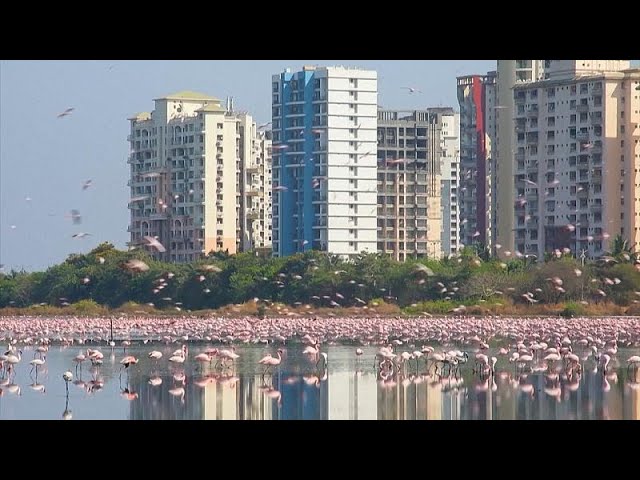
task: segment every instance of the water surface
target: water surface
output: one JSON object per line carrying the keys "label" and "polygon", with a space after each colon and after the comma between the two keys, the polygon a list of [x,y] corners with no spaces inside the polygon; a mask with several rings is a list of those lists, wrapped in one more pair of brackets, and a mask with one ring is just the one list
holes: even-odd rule
{"label": "water surface", "polygon": [[[28,363],[35,356],[32,347],[22,347],[23,357],[16,369],[15,379],[4,377],[0,383],[0,419],[107,419],[156,420],[195,419],[217,420],[224,419],[282,420],[307,419],[393,420],[452,419],[640,419],[640,374],[627,371],[626,359],[639,351],[621,349],[607,375],[597,371],[592,360],[584,361],[584,373],[578,378],[560,374],[556,377],[542,373],[519,375],[504,357],[500,358],[496,377],[483,379],[473,374],[471,364],[465,367],[458,378],[427,375],[422,361],[416,374],[415,361],[403,373],[383,382],[373,368],[376,347],[363,347],[364,355],[356,357],[354,347],[328,346],[323,348],[329,359],[326,369],[306,358],[301,345],[287,345],[282,363],[272,375],[261,376],[263,368],[256,362],[267,353],[274,353],[274,349],[263,346],[236,346],[240,358],[232,368],[215,368],[215,363],[199,366],[193,357],[205,349],[205,345],[191,345],[187,361],[180,366],[167,361],[179,344],[149,346],[138,344],[130,347],[126,352],[139,358],[140,363],[121,373],[119,362],[124,356],[123,348],[101,347],[105,362],[98,370],[86,363],[76,370],[73,359],[82,347],[52,346],[47,354],[46,363],[36,374]],[[67,369],[75,373],[67,396],[62,374]],[[163,351],[164,357],[157,362],[146,355],[153,349]]]}

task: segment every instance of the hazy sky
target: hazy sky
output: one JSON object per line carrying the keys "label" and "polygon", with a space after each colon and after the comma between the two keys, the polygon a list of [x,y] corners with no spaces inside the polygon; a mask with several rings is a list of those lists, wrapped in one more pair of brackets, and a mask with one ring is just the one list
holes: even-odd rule
{"label": "hazy sky", "polygon": [[[69,253],[87,252],[102,241],[109,241],[123,249],[128,239],[129,168],[127,164],[129,123],[126,119],[136,112],[153,110],[153,99],[182,90],[194,90],[221,98],[234,96],[236,110],[248,110],[260,123],[270,121],[271,75],[289,67],[297,70],[304,64],[360,66],[377,70],[379,78],[379,104],[387,108],[423,108],[433,106],[457,106],[455,76],[494,71],[496,60],[414,61],[287,60],[257,61],[4,61],[0,62],[0,263],[8,269],[40,270],[64,260]],[[83,224],[73,225],[68,215],[71,209],[79,209]],[[75,108],[72,115],[59,119],[55,116],[69,107]],[[418,87],[423,93],[410,95],[402,86]],[[73,240],[72,235],[81,232],[91,233],[90,237]],[[90,178],[94,184],[84,192],[81,185]]]}

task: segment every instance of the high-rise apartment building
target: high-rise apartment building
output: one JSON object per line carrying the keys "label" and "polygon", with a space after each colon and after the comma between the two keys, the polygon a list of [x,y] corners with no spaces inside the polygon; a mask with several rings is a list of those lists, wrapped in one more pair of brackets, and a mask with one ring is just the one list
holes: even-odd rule
{"label": "high-rise apartment building", "polygon": [[[260,179],[268,179],[268,174],[260,175],[261,170],[269,169],[269,142],[257,130],[250,115],[233,113],[230,101],[224,108],[219,99],[189,91],[184,91],[155,100],[154,112],[141,113],[130,119],[131,127],[129,138],[131,150],[128,162],[131,166],[130,174],[131,200],[129,206],[131,213],[130,233],[132,245],[144,244],[144,236],[156,237],[167,250],[163,253],[151,251],[156,258],[171,261],[193,261],[212,251],[225,250],[232,254],[245,249],[268,247],[269,238],[268,211],[269,187]],[[251,209],[257,209],[258,217],[252,222],[253,230],[247,231]],[[249,203],[247,196],[258,196]]]}
{"label": "high-rise apartment building", "polygon": [[458,95],[461,111],[460,135],[461,139],[461,194],[460,198],[461,222],[460,234],[462,245],[482,245],[495,254],[505,251],[513,251],[513,233],[514,223],[513,210],[514,194],[513,185],[514,145],[513,118],[514,114],[513,89],[515,85],[544,79],[544,60],[497,60],[497,70],[483,75],[472,75],[458,78]]}
{"label": "high-rise apartment building", "polygon": [[272,172],[270,131],[260,131],[250,114],[242,113],[237,116],[239,124],[240,148],[236,168],[236,183],[237,195],[240,200],[236,225],[239,240],[238,251],[254,251],[266,255],[271,255],[272,245]]}
{"label": "high-rise apartment building", "polygon": [[592,258],[602,256],[608,248],[610,240],[620,234],[632,243],[639,241],[638,219],[640,197],[636,180],[640,156],[639,140],[640,108],[640,69],[630,69],[630,62],[621,60],[552,60],[545,65],[545,80],[531,83],[516,84],[513,90],[515,110],[514,140],[516,148],[514,177],[515,201],[515,247],[517,251],[543,258],[545,253],[568,247],[577,255]]}
{"label": "high-rise apartment building", "polygon": [[[442,192],[442,178],[441,169],[445,152],[445,139],[451,144],[449,136],[453,134],[455,112],[449,108],[433,108],[419,111],[408,111],[378,110],[378,251],[389,254],[397,260],[403,261],[409,258],[430,257],[439,259],[442,255],[442,235],[443,213],[441,204]],[[455,155],[455,147],[451,147],[451,155]]]}
{"label": "high-rise apartment building", "polygon": [[442,210],[442,249],[443,255],[453,255],[459,250],[459,211],[458,204],[460,169],[460,114],[452,111],[442,114],[442,127],[440,143],[441,147],[441,182],[442,200],[441,204]]}
{"label": "high-rise apartment building", "polygon": [[495,137],[496,83],[496,72],[489,72],[486,76],[474,75],[457,78],[457,91],[460,108],[460,182],[458,194],[459,204],[460,246],[477,246],[488,247],[492,245],[494,231],[492,210],[494,194],[494,169],[493,146]]}
{"label": "high-rise apartment building", "polygon": [[[496,128],[494,146],[492,153],[494,169],[493,180],[492,227],[494,242],[492,253],[503,256],[501,252],[512,252],[514,248],[514,220],[513,209],[515,194],[513,185],[515,144],[513,123],[514,109],[513,89],[515,85],[536,81],[544,79],[545,73],[545,66],[550,61],[538,60],[497,60],[496,93],[496,107],[494,115]],[[500,245],[502,249],[496,249],[495,244]]]}
{"label": "high-rise apartment building", "polygon": [[347,258],[364,251],[375,252],[377,245],[377,187],[376,174],[377,72],[345,67],[323,67],[305,66],[301,71],[293,72],[287,70],[272,77],[273,191],[273,253],[279,257],[314,248]]}

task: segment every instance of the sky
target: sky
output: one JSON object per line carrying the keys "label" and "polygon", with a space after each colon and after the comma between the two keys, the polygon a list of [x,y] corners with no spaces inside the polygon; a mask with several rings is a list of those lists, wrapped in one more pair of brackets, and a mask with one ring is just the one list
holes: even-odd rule
{"label": "sky", "polygon": [[[271,121],[271,75],[282,72],[287,66],[297,71],[304,65],[341,65],[361,67],[378,70],[379,105],[388,108],[406,109],[445,106],[458,107],[456,95],[456,76],[485,73],[496,68],[496,60],[390,60],[380,61],[320,60],[118,61],[33,61],[1,60],[0,65],[0,260],[5,272],[11,269],[37,271],[61,262],[70,254],[87,252],[103,241],[110,241],[118,248],[127,248],[129,213],[127,206],[130,196],[127,134],[130,128],[129,117],[138,112],[153,110],[153,99],[183,90],[193,90],[224,99],[232,95],[236,110],[247,110],[260,123]],[[81,225],[74,225],[68,213],[73,209],[79,210],[82,220]],[[72,114],[59,119],[57,115],[70,107],[74,108]],[[409,94],[403,87],[418,88],[422,93]],[[84,239],[71,238],[75,233],[90,233]],[[92,179],[92,186],[83,191],[82,184]]]}

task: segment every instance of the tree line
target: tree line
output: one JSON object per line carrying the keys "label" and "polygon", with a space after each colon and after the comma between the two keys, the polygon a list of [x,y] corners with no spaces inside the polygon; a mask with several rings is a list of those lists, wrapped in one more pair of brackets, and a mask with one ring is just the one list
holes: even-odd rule
{"label": "tree line", "polygon": [[[426,259],[398,262],[382,254],[362,254],[349,262],[327,253],[311,251],[282,258],[266,258],[250,252],[233,255],[212,253],[200,261],[183,264],[167,263],[154,260],[143,250],[122,251],[105,242],[86,254],[72,254],[65,261],[42,272],[13,271],[0,275],[0,307],[25,307],[41,304],[60,307],[83,301],[92,301],[109,308],[115,308],[127,303],[150,304],[159,309],[205,310],[247,302],[257,298],[261,302],[279,302],[291,306],[303,304],[329,308],[366,306],[377,300],[397,305],[407,311],[424,309],[427,304],[443,313],[460,305],[500,305],[504,303],[526,306],[575,302],[582,305],[603,303],[630,306],[640,302],[640,267],[635,253],[623,239],[616,238],[608,255],[596,261],[584,261],[556,251],[539,263],[524,259],[513,259],[507,262],[489,257],[485,251],[467,247],[455,257],[440,260]],[[131,259],[141,260],[149,267],[144,271],[133,271],[125,267]]]}

